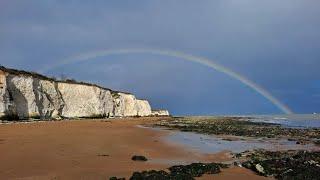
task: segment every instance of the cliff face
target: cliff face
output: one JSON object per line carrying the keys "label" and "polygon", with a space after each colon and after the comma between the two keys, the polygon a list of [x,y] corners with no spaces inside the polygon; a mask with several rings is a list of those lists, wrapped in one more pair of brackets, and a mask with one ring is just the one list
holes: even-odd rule
{"label": "cliff face", "polygon": [[0,70],[0,118],[16,118],[20,119],[35,118],[45,119],[56,118],[66,118],[85,117],[89,118],[98,117],[114,117],[137,116],[150,116],[155,114],[152,111],[148,101],[136,99],[135,95],[114,91],[94,85],[84,83],[68,82],[55,81],[55,80],[36,74],[8,69],[1,67]]}

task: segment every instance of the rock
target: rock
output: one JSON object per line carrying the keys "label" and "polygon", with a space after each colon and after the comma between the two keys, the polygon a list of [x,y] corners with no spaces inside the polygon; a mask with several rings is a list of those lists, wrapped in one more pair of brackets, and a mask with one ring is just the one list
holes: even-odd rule
{"label": "rock", "polygon": [[306,161],[311,165],[315,165],[319,163],[313,160],[308,160],[310,161]]}
{"label": "rock", "polygon": [[136,155],[131,158],[133,161],[147,161],[148,159],[147,158],[143,156],[138,156]]}
{"label": "rock", "polygon": [[236,161],[232,164],[234,164],[234,166],[242,167],[242,164],[239,162]]}
{"label": "rock", "polygon": [[151,112],[151,116],[169,116],[169,114],[170,116],[169,111],[165,110],[154,110]]}
{"label": "rock", "polygon": [[264,168],[259,164],[256,164],[255,167],[257,171],[258,172],[262,174],[265,174]]}

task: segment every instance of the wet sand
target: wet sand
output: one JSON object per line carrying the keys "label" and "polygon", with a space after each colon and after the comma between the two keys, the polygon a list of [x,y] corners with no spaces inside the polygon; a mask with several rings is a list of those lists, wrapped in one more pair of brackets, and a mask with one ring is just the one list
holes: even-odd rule
{"label": "wet sand", "polygon": [[[0,179],[108,179],[113,176],[128,178],[134,171],[138,171],[156,169],[165,169],[173,165],[177,165],[183,162],[222,162],[232,160],[228,153],[206,154],[189,150],[183,146],[166,142],[163,138],[169,133],[164,131],[157,131],[150,129],[137,127],[137,125],[151,123],[158,118],[131,118],[133,119],[110,120],[112,121],[100,120],[90,120],[56,121],[29,123],[0,124]],[[217,175],[207,175],[200,179],[267,179],[257,175],[249,170],[237,167],[228,169]],[[136,162],[131,160],[132,155],[144,155],[150,160],[146,162]]]}

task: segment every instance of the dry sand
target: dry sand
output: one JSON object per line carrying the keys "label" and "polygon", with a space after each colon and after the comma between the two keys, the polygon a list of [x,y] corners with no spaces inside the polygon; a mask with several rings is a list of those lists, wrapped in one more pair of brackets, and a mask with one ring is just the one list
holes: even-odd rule
{"label": "dry sand", "polygon": [[[49,121],[48,122],[0,124],[0,179],[108,179],[113,176],[122,177],[129,177],[135,171],[154,169],[165,169],[171,166],[175,162],[178,164],[183,161],[192,162],[220,162],[230,160],[229,154],[225,153],[213,154],[209,155],[191,151],[181,145],[173,144],[164,141],[163,138],[168,132],[157,131],[150,129],[137,127],[138,124],[150,123],[157,118],[132,118],[133,119],[110,120],[112,121],[100,120]],[[207,175],[199,179],[265,179],[244,168],[230,168],[217,175]],[[146,162],[135,162],[130,159],[134,155],[144,155],[150,160]]]}

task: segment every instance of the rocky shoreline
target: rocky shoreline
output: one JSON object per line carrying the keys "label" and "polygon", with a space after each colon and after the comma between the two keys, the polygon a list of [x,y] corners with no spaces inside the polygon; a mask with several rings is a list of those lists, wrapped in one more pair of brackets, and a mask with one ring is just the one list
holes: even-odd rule
{"label": "rocky shoreline", "polygon": [[[166,170],[152,170],[137,172],[133,172],[132,176],[128,179],[133,180],[153,180],[157,179],[164,180],[181,180],[179,179],[193,180],[198,177],[201,177],[205,174],[209,175],[221,173],[221,168],[225,169],[236,166],[244,167],[253,171],[262,176],[268,177],[272,177],[277,179],[286,180],[297,179],[295,180],[315,179],[319,179],[320,165],[320,151],[313,152],[303,151],[272,151],[256,150],[251,152],[246,152],[235,154],[235,161],[233,164],[211,163],[194,163],[187,165],[178,165],[170,167]],[[125,178],[111,177],[110,180],[125,180]]]}
{"label": "rocky shoreline", "polygon": [[258,150],[253,152],[248,152],[237,154],[237,157],[244,157],[249,160],[242,163],[242,166],[252,170],[263,176],[271,176],[277,179],[319,179],[320,165],[320,151],[310,152],[312,151],[280,151],[274,152]]}
{"label": "rocky shoreline", "polygon": [[290,141],[296,141],[297,144],[304,143],[313,143],[318,145],[320,140],[320,128],[305,128],[301,129],[289,128],[282,127],[281,125],[273,123],[255,122],[249,121],[249,118],[237,117],[210,117],[206,118],[178,117],[179,118],[167,119],[161,120],[154,124],[154,127],[162,127],[172,129],[176,129],[181,131],[190,132],[194,132],[202,134],[221,135],[231,135],[245,137],[268,138],[284,138]]}
{"label": "rocky shoreline", "polygon": [[[285,138],[291,141],[296,141],[296,144],[306,144],[311,143],[319,146],[320,132],[320,128],[304,128],[302,129],[286,128],[274,123],[252,122],[247,118],[239,117],[208,117],[204,118],[178,117],[180,118],[163,119],[153,124],[153,127],[159,127],[173,130],[177,130],[187,132],[195,132],[200,134],[221,135],[231,135],[240,137],[269,138]],[[233,163],[227,166],[238,166],[247,168],[262,176],[272,177],[278,179],[319,179],[318,175],[320,171],[320,146],[318,150],[314,151],[310,150],[309,151],[295,150],[268,151],[263,149],[257,150],[247,151],[240,153],[234,154]]]}

